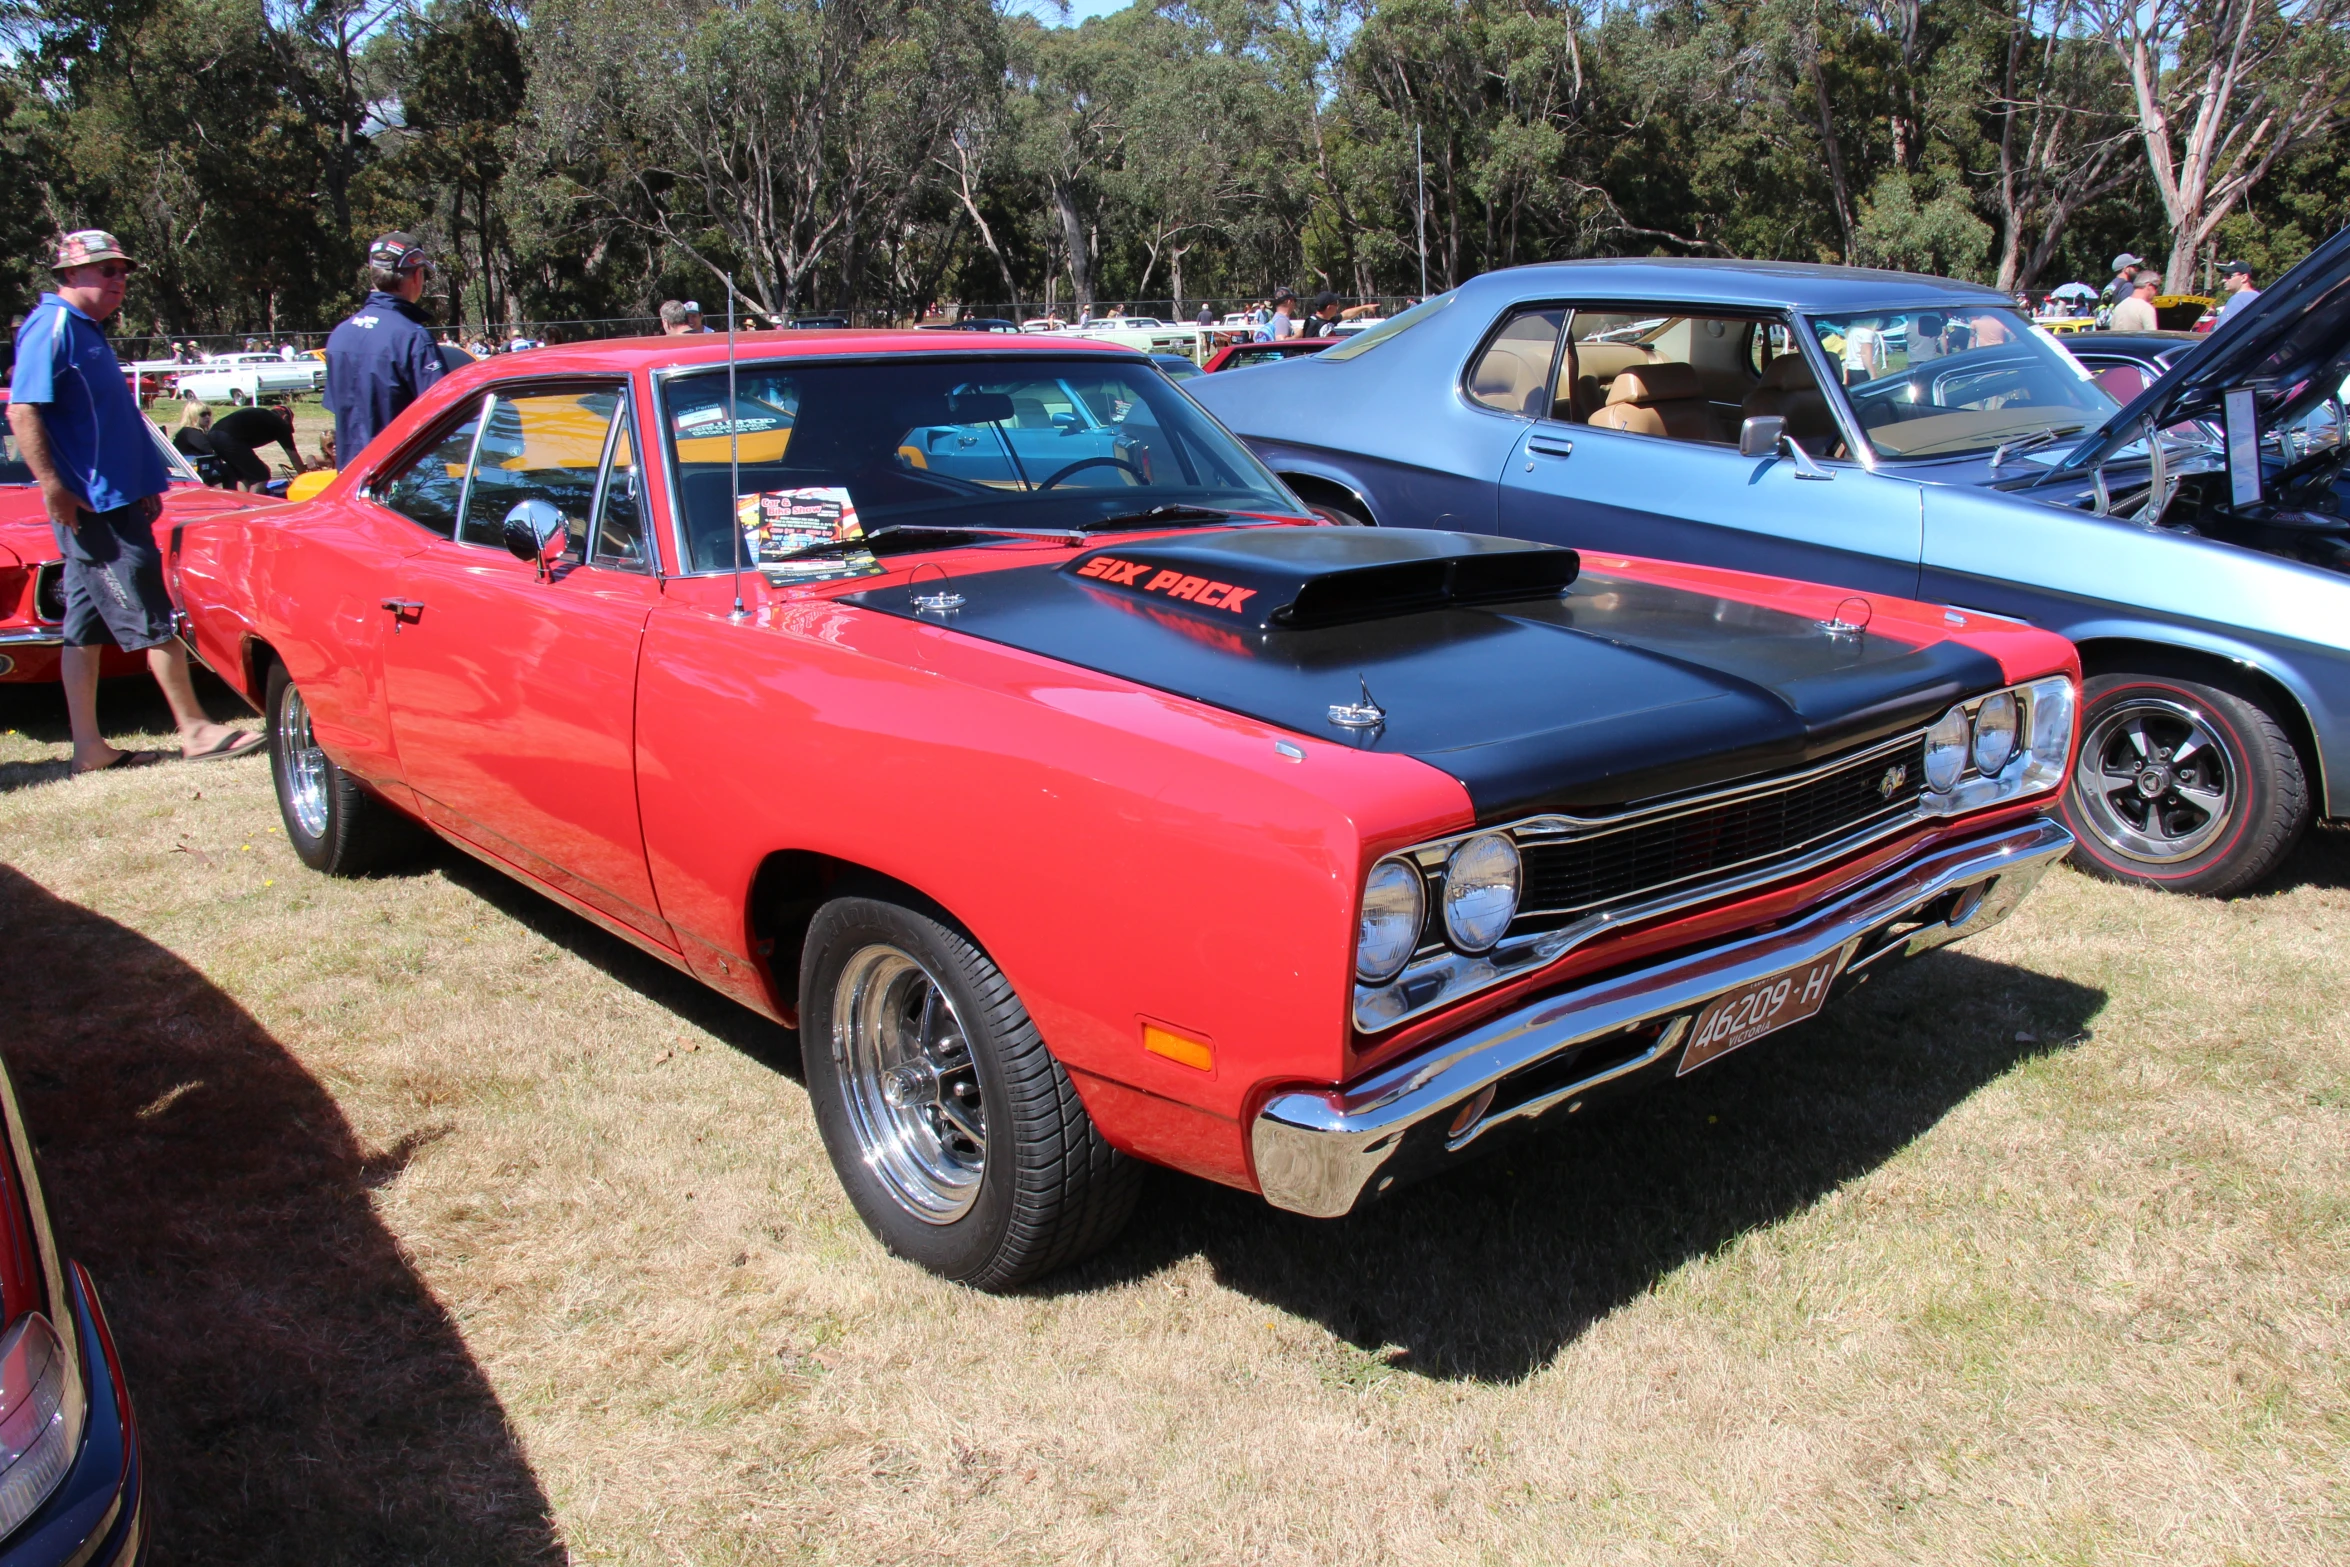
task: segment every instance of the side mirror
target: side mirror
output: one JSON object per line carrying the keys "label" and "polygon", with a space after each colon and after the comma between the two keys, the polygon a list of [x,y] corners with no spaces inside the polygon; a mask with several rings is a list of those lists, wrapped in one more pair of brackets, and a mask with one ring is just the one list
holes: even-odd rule
{"label": "side mirror", "polygon": [[1776,455],[1785,433],[1785,419],[1780,416],[1756,416],[1746,418],[1742,423],[1738,443],[1739,454],[1743,457],[1758,458]]}
{"label": "side mirror", "polygon": [[503,518],[502,535],[504,544],[516,558],[538,565],[543,576],[552,561],[559,558],[568,545],[568,523],[561,510],[548,500],[533,498],[517,503]]}
{"label": "side mirror", "polygon": [[1082,422],[1074,412],[1051,415],[1051,423],[1064,435],[1073,435],[1081,432],[1083,427]]}

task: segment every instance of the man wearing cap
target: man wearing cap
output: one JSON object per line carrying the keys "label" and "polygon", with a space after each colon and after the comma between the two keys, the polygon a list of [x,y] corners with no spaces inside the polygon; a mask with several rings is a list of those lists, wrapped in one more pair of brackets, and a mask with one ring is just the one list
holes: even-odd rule
{"label": "man wearing cap", "polygon": [[2215,325],[2223,324],[2258,297],[2260,292],[2254,285],[2252,270],[2247,263],[2239,261],[2222,262],[2219,268],[2226,297]]}
{"label": "man wearing cap", "polygon": [[1378,307],[1374,303],[1344,307],[1339,296],[1335,292],[1324,290],[1316,295],[1311,306],[1308,324],[1302,335],[1327,336],[1336,322],[1353,320],[1376,313]]}
{"label": "man wearing cap", "polygon": [[1297,295],[1285,286],[1275,292],[1272,302],[1272,316],[1255,332],[1255,340],[1261,342],[1278,342],[1301,335],[1301,329],[1295,318],[1298,307]]}
{"label": "man wearing cap", "polygon": [[431,268],[428,256],[416,236],[395,231],[376,240],[369,249],[371,291],[357,313],[335,328],[327,340],[325,406],[334,419],[337,451],[355,459],[373,438],[443,375],[444,365],[419,304]]}
{"label": "man wearing cap", "polygon": [[73,744],[72,775],[157,761],[156,753],[119,751],[106,743],[97,725],[96,696],[104,644],[147,653],[149,666],[169,701],[187,760],[212,760],[243,754],[262,744],[261,736],[211,722],[195,697],[185,648],[179,643],[152,529],[169,478],[160,452],[100,325],[120,307],[133,263],[109,232],[83,229],[63,236],[54,253],[55,290],[44,294],[17,334],[8,419],[22,458],[36,479],[62,556],[65,609],[60,666]]}
{"label": "man wearing cap", "polygon": [[2148,265],[2144,259],[2132,253],[2124,252],[2114,258],[2112,265],[2114,275],[2100,296],[2103,302],[2116,305],[2128,298],[2134,287],[2139,271]]}

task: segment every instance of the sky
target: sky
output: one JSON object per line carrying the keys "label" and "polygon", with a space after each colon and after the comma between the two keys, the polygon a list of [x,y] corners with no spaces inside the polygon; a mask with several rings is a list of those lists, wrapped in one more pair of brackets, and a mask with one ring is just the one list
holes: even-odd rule
{"label": "sky", "polygon": [[[1072,25],[1091,17],[1107,14],[1125,8],[1132,0],[1070,0],[1068,21]],[[1051,20],[1052,11],[1049,1],[1045,4],[1039,5],[1034,9],[1041,19]]]}

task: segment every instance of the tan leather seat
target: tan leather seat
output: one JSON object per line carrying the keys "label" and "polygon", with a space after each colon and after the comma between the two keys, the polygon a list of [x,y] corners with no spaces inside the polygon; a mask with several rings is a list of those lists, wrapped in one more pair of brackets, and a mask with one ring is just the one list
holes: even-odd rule
{"label": "tan leather seat", "polygon": [[1541,368],[1534,367],[1512,344],[1496,343],[1488,348],[1475,365],[1469,387],[1472,396],[1487,406],[1511,413],[1540,414],[1542,409],[1528,407],[1529,395],[1540,391],[1547,374],[1547,360]]}
{"label": "tan leather seat", "polygon": [[1815,455],[1824,455],[1841,441],[1832,416],[1810,368],[1799,353],[1789,352],[1769,361],[1756,385],[1741,401],[1741,419],[1773,415],[1785,419],[1787,433]]}
{"label": "tan leather seat", "polygon": [[1654,362],[1647,351],[1631,344],[1586,342],[1572,345],[1571,357],[1561,368],[1561,389],[1566,408],[1564,414],[1554,409],[1553,417],[1586,423],[1604,406],[1608,387],[1622,370]]}
{"label": "tan leather seat", "polygon": [[1629,368],[1616,375],[1605,405],[1587,421],[1591,426],[1691,441],[1715,442],[1719,439],[1712,410],[1696,371],[1686,363],[1664,362]]}

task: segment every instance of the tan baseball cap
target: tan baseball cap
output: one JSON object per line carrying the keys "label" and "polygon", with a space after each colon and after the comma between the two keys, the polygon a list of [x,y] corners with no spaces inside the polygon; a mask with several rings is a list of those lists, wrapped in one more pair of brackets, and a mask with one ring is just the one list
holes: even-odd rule
{"label": "tan baseball cap", "polygon": [[65,234],[56,243],[51,270],[57,271],[108,260],[120,260],[130,269],[138,265],[121,247],[115,236],[106,230],[84,229]]}

